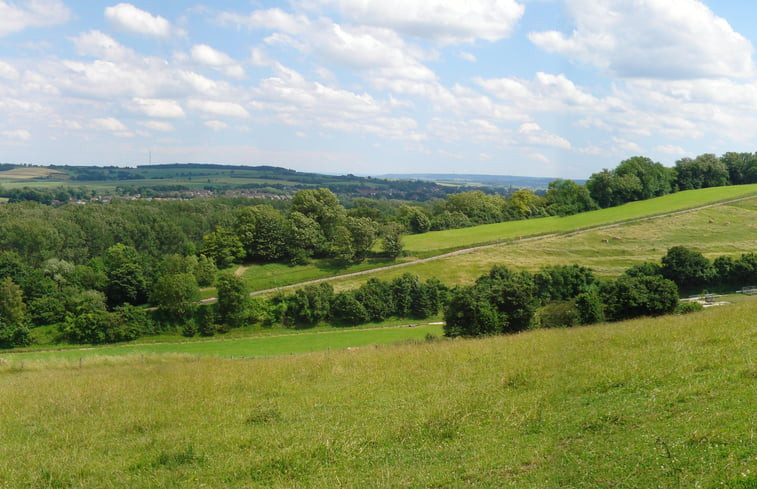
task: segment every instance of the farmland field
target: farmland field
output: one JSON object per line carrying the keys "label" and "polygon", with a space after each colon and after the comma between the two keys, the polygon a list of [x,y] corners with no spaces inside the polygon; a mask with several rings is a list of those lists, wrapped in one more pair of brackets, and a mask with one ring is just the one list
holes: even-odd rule
{"label": "farmland field", "polygon": [[689,315],[567,329],[547,330],[476,340],[451,340],[242,360],[189,356],[126,357],[122,363],[0,369],[0,422],[2,429],[0,488],[60,487],[110,488],[115,487],[407,487],[682,488],[752,488],[757,482],[757,434],[755,430],[757,327],[752,319],[757,311],[755,300]]}

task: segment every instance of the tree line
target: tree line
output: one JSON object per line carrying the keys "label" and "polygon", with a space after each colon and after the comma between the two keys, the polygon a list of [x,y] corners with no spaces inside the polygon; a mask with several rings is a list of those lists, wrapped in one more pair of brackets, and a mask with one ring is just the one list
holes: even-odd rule
{"label": "tree line", "polygon": [[[0,266],[0,348],[29,345],[31,326],[56,323],[59,339],[75,343],[103,343],[125,341],[164,331],[180,331],[186,336],[209,336],[243,326],[307,328],[320,324],[349,326],[395,318],[420,319],[444,315],[446,336],[473,336],[512,333],[535,327],[565,327],[695,310],[702,307],[692,302],[679,302],[679,290],[690,291],[708,287],[738,288],[757,283],[757,253],[746,253],[739,256],[721,256],[711,261],[698,252],[681,246],[671,247],[660,261],[635,265],[613,280],[599,280],[591,269],[578,265],[545,267],[534,273],[513,270],[498,264],[472,285],[450,288],[436,278],[424,281],[408,273],[389,281],[371,279],[356,289],[337,293],[326,283],[306,286],[291,293],[280,293],[268,299],[251,298],[242,279],[226,272],[217,279],[217,303],[199,304],[198,284],[210,281],[216,274],[211,262],[174,255],[162,265],[160,276],[150,291],[138,268],[134,250],[119,244],[108,251],[101,290],[89,286],[96,277],[88,270],[57,259],[47,261],[41,271],[48,280],[44,295],[27,297],[23,288],[25,272],[6,260]],[[134,306],[142,294],[147,294],[155,306],[152,310]]]}

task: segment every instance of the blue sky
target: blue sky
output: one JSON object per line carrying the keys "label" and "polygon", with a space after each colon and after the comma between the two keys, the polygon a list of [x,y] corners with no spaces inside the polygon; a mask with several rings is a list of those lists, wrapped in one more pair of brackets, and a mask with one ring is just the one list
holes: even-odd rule
{"label": "blue sky", "polygon": [[63,0],[0,1],[0,162],[47,164],[91,164],[129,166],[152,163],[193,162],[281,166],[304,171],[364,174],[403,173],[479,173],[582,178],[634,155],[643,155],[670,166],[683,156],[757,150],[757,81],[752,34],[757,32],[757,11],[742,0],[465,0],[340,0],[183,2],[178,0],[128,3]]}

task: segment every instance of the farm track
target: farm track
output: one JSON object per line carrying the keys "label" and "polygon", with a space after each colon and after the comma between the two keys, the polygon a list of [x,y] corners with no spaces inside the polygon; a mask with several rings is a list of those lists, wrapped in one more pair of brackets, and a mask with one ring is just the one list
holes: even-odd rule
{"label": "farm track", "polygon": [[[565,238],[589,232],[617,227],[628,224],[642,222],[669,217],[715,207],[726,205],[757,198],[757,194],[743,197],[665,213],[620,221],[608,224],[597,225],[559,233],[551,233],[516,239],[511,239],[475,246],[401,263],[374,268],[366,270],[316,279],[250,292],[250,296],[262,295],[315,284],[360,276],[419,264],[474,252],[485,249],[553,238]],[[200,302],[205,304],[217,302],[217,297],[205,298]]]}

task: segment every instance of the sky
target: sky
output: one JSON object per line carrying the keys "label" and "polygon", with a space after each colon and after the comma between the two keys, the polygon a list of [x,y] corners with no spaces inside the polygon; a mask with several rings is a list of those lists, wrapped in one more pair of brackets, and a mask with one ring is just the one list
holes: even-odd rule
{"label": "sky", "polygon": [[669,166],[682,157],[757,150],[757,73],[753,54],[757,30],[757,9],[744,0],[319,0],[282,1],[228,0],[103,2],[87,0],[0,0],[0,161],[10,163],[129,166],[181,162],[280,166],[301,171],[364,175],[395,173],[471,173],[582,178],[637,154]]}

